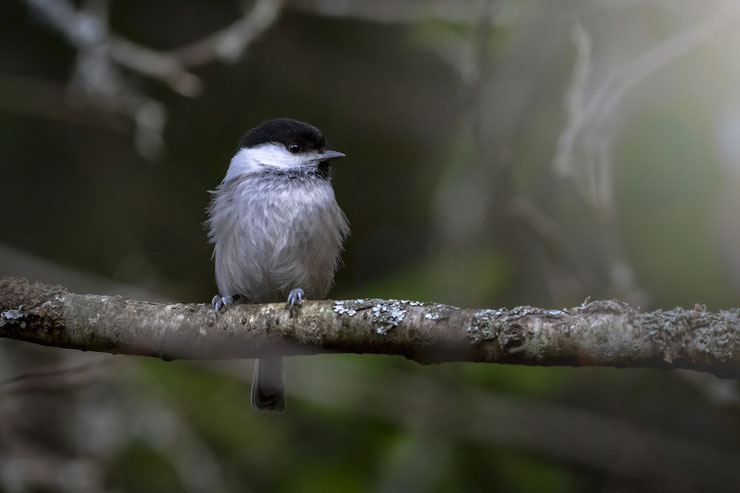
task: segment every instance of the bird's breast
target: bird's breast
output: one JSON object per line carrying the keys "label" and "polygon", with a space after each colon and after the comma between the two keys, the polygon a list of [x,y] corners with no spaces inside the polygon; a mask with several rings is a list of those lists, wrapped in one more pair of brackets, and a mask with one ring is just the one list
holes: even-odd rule
{"label": "bird's breast", "polygon": [[235,213],[230,230],[231,241],[224,242],[228,246],[221,251],[222,262],[238,266],[238,272],[229,276],[247,296],[261,300],[268,297],[281,299],[292,289],[299,288],[304,290],[308,298],[322,298],[326,296],[336,269],[343,239],[348,230],[346,219],[336,202],[333,190],[328,180],[316,180],[311,181],[289,180],[282,182],[274,180],[268,182],[244,180],[234,191],[233,197],[223,201],[230,203]]}

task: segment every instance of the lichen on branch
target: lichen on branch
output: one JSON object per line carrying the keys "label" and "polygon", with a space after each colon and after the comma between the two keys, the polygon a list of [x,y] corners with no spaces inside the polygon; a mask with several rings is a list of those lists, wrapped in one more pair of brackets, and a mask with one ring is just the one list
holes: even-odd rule
{"label": "lichen on branch", "polygon": [[697,369],[723,376],[740,376],[740,309],[710,312],[703,306],[642,312],[620,301],[589,301],[573,308],[558,310],[522,306],[511,309],[470,309],[417,301],[371,299],[306,301],[298,316],[292,318],[282,304],[238,305],[216,314],[210,304],[161,304],[109,296],[73,294],[61,286],[30,282],[21,278],[0,279],[0,336],[49,346],[103,352],[153,356],[168,359],[223,359],[338,352],[401,355],[424,364],[453,361],[543,365],[679,368]]}

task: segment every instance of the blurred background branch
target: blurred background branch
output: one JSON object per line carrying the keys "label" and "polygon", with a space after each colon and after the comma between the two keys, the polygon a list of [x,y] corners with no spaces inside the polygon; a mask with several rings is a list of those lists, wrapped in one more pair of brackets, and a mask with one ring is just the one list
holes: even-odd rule
{"label": "blurred background branch", "polygon": [[125,76],[121,69],[125,68],[137,74],[163,81],[177,94],[193,98],[202,92],[202,79],[188,70],[215,61],[234,63],[241,57],[251,42],[276,21],[281,7],[281,0],[256,0],[250,10],[246,9],[242,17],[227,27],[181,47],[165,51],[155,50],[131,41],[112,30],[109,17],[109,6],[107,0],[86,0],[79,9],[69,0],[23,0],[41,19],[64,36],[68,43],[76,49],[77,57],[73,77],[70,82],[70,91],[87,103],[95,105],[111,113],[124,115],[135,123],[135,147],[143,157],[152,160],[161,159],[165,144],[162,134],[167,121],[167,109],[161,102],[139,90]]}

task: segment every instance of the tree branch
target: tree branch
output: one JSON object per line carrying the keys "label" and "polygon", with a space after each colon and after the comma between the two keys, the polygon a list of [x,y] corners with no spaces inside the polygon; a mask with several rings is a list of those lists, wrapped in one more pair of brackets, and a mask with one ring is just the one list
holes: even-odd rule
{"label": "tree branch", "polygon": [[161,304],[108,296],[72,294],[61,286],[34,283],[22,278],[0,279],[0,336],[51,346],[103,352],[152,356],[168,359],[219,359],[344,352],[401,355],[421,363],[459,361],[543,365],[685,368],[708,371],[721,376],[740,376],[740,309],[709,312],[700,304],[691,309],[679,308],[642,313],[621,301],[587,301],[578,307],[558,311],[525,306],[512,309],[463,309],[441,304],[410,301],[370,299],[306,302],[298,317],[291,318],[282,304],[241,305],[216,315],[209,304]]}
{"label": "tree branch", "polygon": [[200,77],[189,70],[214,61],[236,63],[252,42],[276,22],[282,7],[282,0],[255,0],[250,9],[230,25],[184,46],[167,51],[153,49],[135,42],[116,32],[110,25],[108,2],[104,0],[90,0],[79,7],[72,0],[23,0],[29,8],[55,30],[62,34],[65,39],[77,52],[74,73],[70,85],[76,95],[108,112],[132,119],[136,126],[135,143],[140,154],[149,159],[158,159],[164,150],[163,130],[167,119],[166,107],[159,101],[145,94],[127,80],[122,69],[164,81],[174,91],[182,96],[194,97],[200,94],[203,85]]}

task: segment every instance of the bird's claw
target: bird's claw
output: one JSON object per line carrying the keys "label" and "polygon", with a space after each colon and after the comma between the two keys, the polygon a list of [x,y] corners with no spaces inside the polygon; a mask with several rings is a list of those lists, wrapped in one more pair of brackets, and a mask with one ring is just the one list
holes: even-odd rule
{"label": "bird's claw", "polygon": [[217,295],[213,297],[211,304],[212,303],[215,313],[218,313],[222,307],[225,307],[229,305],[234,305],[236,301],[240,297],[238,295],[228,296],[219,296]]}
{"label": "bird's claw", "polygon": [[287,301],[286,306],[289,311],[291,316],[295,315],[297,311],[301,306],[305,296],[305,292],[299,288],[297,288],[290,291]]}

